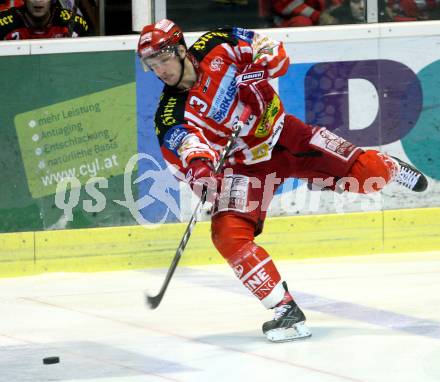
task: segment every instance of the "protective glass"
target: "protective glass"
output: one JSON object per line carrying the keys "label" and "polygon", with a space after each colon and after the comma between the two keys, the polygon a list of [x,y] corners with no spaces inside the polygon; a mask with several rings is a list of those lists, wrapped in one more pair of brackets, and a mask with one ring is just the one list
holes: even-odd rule
{"label": "protective glass", "polygon": [[169,64],[173,58],[177,57],[177,46],[170,46],[162,49],[158,52],[140,59],[144,71],[154,70]]}

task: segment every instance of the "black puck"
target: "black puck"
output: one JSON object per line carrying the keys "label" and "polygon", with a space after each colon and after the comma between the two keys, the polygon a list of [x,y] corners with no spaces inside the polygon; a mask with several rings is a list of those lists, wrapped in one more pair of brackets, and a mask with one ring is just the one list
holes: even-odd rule
{"label": "black puck", "polygon": [[51,357],[49,357],[43,358],[43,363],[46,364],[52,364],[59,363],[60,361],[59,357],[55,356]]}

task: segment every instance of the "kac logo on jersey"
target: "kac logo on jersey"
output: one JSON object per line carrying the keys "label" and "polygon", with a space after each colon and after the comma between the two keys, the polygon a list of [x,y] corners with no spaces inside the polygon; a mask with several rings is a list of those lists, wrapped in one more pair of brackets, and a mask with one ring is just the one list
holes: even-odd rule
{"label": "kac logo on jersey", "polygon": [[211,71],[220,71],[223,65],[224,65],[224,62],[222,58],[223,57],[217,56],[215,57],[214,57],[210,64],[210,67]]}

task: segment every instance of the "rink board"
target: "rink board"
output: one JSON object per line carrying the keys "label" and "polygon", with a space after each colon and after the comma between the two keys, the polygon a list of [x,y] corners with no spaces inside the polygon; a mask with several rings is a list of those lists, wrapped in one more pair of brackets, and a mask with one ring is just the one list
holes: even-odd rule
{"label": "rink board", "polygon": [[[439,250],[439,208],[427,208],[439,205],[440,188],[438,114],[440,77],[439,20],[416,23],[400,23],[277,29],[265,29],[264,33],[277,40],[282,40],[292,61],[287,74],[274,83],[285,102],[285,109],[315,126],[339,110],[338,116],[321,124],[336,127],[353,143],[363,147],[376,147],[389,154],[397,156],[414,164],[429,177],[430,187],[422,196],[390,185],[372,212],[359,212],[362,203],[372,200],[369,196],[361,196],[353,203],[350,194],[335,198],[334,192],[322,197],[319,209],[299,208],[295,192],[284,193],[281,204],[274,197],[272,213],[287,216],[267,219],[265,233],[256,239],[277,259],[283,259]],[[79,121],[70,116],[68,120],[102,130],[113,117],[111,112],[127,118],[120,122],[131,135],[119,134],[116,142],[122,151],[101,151],[89,165],[97,164],[88,175],[118,153],[118,163],[123,163],[129,154],[146,153],[156,159],[151,150],[152,142],[145,133],[155,134],[146,104],[155,105],[142,91],[152,93],[151,83],[145,81],[134,52],[139,37],[130,35],[68,40],[41,40],[0,43],[1,62],[10,81],[6,81],[2,114],[2,175],[9,181],[2,184],[0,209],[4,232],[25,231],[29,232],[0,234],[0,277],[59,271],[94,271],[168,266],[187,224],[171,223],[152,230],[137,226],[131,212],[118,203],[125,194],[125,178],[114,161],[104,174],[110,185],[104,191],[108,202],[103,211],[87,212],[82,202],[75,206],[73,221],[66,219],[63,210],[54,204],[54,182],[42,189],[35,185],[36,176],[43,180],[37,167],[41,170],[54,158],[47,157],[46,163],[36,158],[40,137],[32,131],[35,121],[43,121],[42,126],[53,126],[42,114],[67,115],[83,102],[102,105],[102,118]],[[224,262],[211,244],[209,223],[198,223],[182,259],[184,265]],[[141,210],[149,212],[142,217],[152,222],[151,217],[162,218],[164,205],[158,202]],[[132,196],[138,200],[149,195],[148,186],[140,182]],[[180,189],[173,194],[181,206],[190,205]],[[176,219],[186,220],[193,213],[191,208],[176,214]],[[344,79],[347,89],[330,91],[340,83],[329,78]],[[191,33],[185,36],[191,44],[201,34]],[[324,102],[329,107],[328,114],[319,112]],[[24,94],[20,84],[33,84]],[[320,78],[319,87],[313,88],[313,78]],[[74,162],[72,169],[80,169],[84,164]],[[52,165],[59,175],[66,169]],[[94,228],[112,224],[123,227]],[[82,192],[81,202],[90,197]],[[346,213],[338,214],[341,203]],[[109,128],[112,138],[117,133]],[[22,100],[11,104],[10,99]],[[23,72],[22,67],[33,68]],[[147,169],[139,168],[141,174]]]}
{"label": "rink board", "polygon": [[[161,176],[164,165],[154,127],[154,115],[163,84],[151,72],[145,73],[135,53],[138,36],[129,35],[70,39],[31,40],[0,42],[0,72],[7,73],[8,81],[4,81],[0,111],[2,126],[0,130],[0,159],[2,179],[8,179],[0,185],[0,232],[26,232],[65,229],[85,229],[114,226],[131,226],[147,222],[156,223],[164,218],[171,223],[188,220],[192,213],[189,201],[192,194],[186,184],[177,184],[171,173],[167,178],[168,192],[157,196],[151,186]],[[299,196],[305,188],[288,179],[279,190],[283,202],[271,204],[270,216],[325,214],[340,213],[339,206],[343,203],[345,212],[353,212],[435,207],[440,205],[440,135],[438,131],[440,95],[440,21],[424,22],[266,29],[259,31],[274,39],[282,41],[291,60],[287,73],[271,82],[279,94],[286,111],[314,126],[325,126],[360,147],[375,148],[413,164],[428,177],[430,186],[423,196],[390,185],[375,202],[374,208],[363,209],[362,202],[367,204],[375,198],[370,195],[358,195],[354,203],[350,195],[321,195],[319,205],[309,205],[312,196],[304,197],[304,204]],[[59,181],[67,176],[76,179],[81,186],[79,198],[72,197],[72,214],[56,195],[60,195],[66,190]],[[93,187],[104,196],[91,210],[86,204],[95,199],[86,188],[95,184],[97,178],[101,178],[99,186]],[[120,203],[130,197],[149,206],[135,211]],[[135,178],[135,172],[145,175],[145,179],[127,186],[125,180]],[[193,43],[201,32],[185,34],[188,44]],[[131,158],[137,161],[137,169],[133,168]]]}
{"label": "rink board", "polygon": [[[79,272],[168,267],[186,227],[186,222],[178,224],[165,224],[152,229],[139,226],[33,232],[0,235],[0,277],[6,277],[35,274],[46,272]],[[274,259],[294,259],[419,251],[432,251],[440,249],[440,208],[425,208],[338,214],[279,217],[268,218],[265,223],[264,233],[255,240],[267,250]],[[225,262],[210,242],[210,222],[199,222],[195,228],[181,261],[182,265],[205,265]]]}

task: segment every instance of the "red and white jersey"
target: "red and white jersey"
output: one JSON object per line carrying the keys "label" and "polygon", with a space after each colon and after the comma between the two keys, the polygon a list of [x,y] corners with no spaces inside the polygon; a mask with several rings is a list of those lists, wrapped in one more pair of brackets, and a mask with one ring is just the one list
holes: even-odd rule
{"label": "red and white jersey", "polygon": [[312,24],[316,25],[319,21],[320,16],[320,12],[324,9],[324,0],[272,0],[271,5],[274,12],[278,15],[285,18],[289,18],[297,16],[302,16],[307,18],[311,20]]}
{"label": "red and white jersey", "polygon": [[19,7],[25,4],[23,0],[0,0],[0,11],[3,11],[13,7]]}
{"label": "red and white jersey", "polygon": [[[288,70],[289,59],[281,42],[274,41],[255,32],[239,28],[221,29],[204,34],[189,48],[188,54],[194,65],[198,75],[196,83],[188,91],[181,91],[165,85],[155,117],[156,132],[159,138],[163,155],[177,177],[183,180],[186,167],[192,159],[200,157],[210,158],[214,163],[228,140],[234,125],[245,107],[244,103],[238,99],[237,86],[240,80],[240,73],[246,65],[253,63],[265,66],[270,79],[284,74]],[[276,93],[261,116],[251,115],[245,124],[228,158],[229,163],[251,164],[269,160],[284,124],[285,111],[279,98]]]}
{"label": "red and white jersey", "polygon": [[393,17],[393,21],[412,21],[429,19],[430,17],[429,12],[439,9],[440,4],[440,0],[387,0],[387,6],[390,8],[394,15]]}

